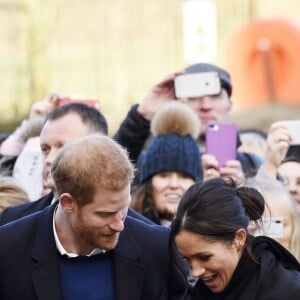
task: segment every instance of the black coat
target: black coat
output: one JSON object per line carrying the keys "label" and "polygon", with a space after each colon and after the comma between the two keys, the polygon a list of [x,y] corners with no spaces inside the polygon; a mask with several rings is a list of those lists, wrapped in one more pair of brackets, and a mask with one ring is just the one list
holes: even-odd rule
{"label": "black coat", "polygon": [[191,300],[281,300],[295,300],[300,299],[300,266],[295,257],[291,255],[288,251],[275,241],[267,237],[262,236],[253,238],[252,242],[253,252],[259,263],[254,262],[245,252],[243,255],[230,281],[225,290],[218,294],[212,293],[203,283],[200,278],[193,289]]}

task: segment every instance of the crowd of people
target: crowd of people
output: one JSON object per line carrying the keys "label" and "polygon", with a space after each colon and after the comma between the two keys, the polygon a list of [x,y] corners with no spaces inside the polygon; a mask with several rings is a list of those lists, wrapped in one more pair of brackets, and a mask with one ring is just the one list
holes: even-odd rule
{"label": "crowd of people", "polygon": [[[108,136],[108,124],[102,111],[82,103],[59,104],[60,94],[50,94],[33,105],[28,116],[12,134],[1,134],[0,155],[0,271],[0,300],[34,299],[89,300],[157,300],[162,299],[223,300],[297,299],[300,289],[300,145],[294,145],[291,133],[281,120],[272,124],[267,135],[257,129],[236,132],[235,157],[222,163],[206,148],[207,138],[206,131],[210,124],[228,123],[233,104],[231,98],[233,89],[230,74],[218,66],[206,63],[196,63],[181,71],[169,74],[150,88],[140,103],[133,105],[113,136]],[[215,75],[220,90],[207,91],[188,98],[177,98],[174,83],[176,76],[194,74]],[[217,146],[222,151],[227,147],[223,138]]]}

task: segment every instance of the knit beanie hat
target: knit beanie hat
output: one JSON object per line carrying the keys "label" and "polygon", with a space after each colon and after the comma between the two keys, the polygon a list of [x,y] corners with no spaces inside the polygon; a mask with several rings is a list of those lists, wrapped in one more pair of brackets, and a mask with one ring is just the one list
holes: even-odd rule
{"label": "knit beanie hat", "polygon": [[153,137],[146,150],[141,155],[139,162],[139,182],[143,183],[157,173],[168,171],[179,172],[183,173],[191,177],[196,181],[202,178],[200,150],[196,140],[200,133],[200,121],[194,110],[187,105],[176,101],[172,101],[164,106],[161,110],[156,113],[153,118],[151,124],[151,130]]}
{"label": "knit beanie hat", "polygon": [[188,73],[197,73],[214,72],[218,73],[220,79],[221,85],[227,92],[229,96],[230,97],[232,93],[232,88],[231,77],[229,73],[225,70],[215,65],[206,63],[198,63],[189,66],[185,68],[185,72]]}

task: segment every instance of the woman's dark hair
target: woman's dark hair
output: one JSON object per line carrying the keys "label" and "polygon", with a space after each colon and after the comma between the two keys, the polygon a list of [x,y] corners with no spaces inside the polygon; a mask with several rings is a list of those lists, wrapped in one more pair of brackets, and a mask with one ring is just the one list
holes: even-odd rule
{"label": "woman's dark hair", "polygon": [[176,235],[183,230],[198,234],[204,235],[210,239],[226,243],[230,243],[234,240],[236,231],[241,228],[246,230],[250,221],[257,221],[261,219],[265,206],[265,202],[263,197],[256,189],[249,187],[236,188],[233,181],[229,178],[224,179],[220,178],[215,178],[204,182],[193,184],[185,193],[178,207],[176,215],[171,225],[170,246],[171,255],[178,267],[178,260],[176,260],[176,249],[174,240]]}
{"label": "woman's dark hair", "polygon": [[[152,196],[152,186],[151,179],[148,179],[148,180],[140,185],[134,189],[131,195],[132,197],[131,206],[132,208],[140,213],[157,224],[161,224],[160,221],[161,214],[156,209],[153,203]],[[171,219],[173,215],[168,217]]]}
{"label": "woman's dark hair", "polygon": [[131,195],[132,197],[131,203],[131,207],[137,211],[142,214],[144,214],[148,207],[152,206],[151,195],[151,181],[149,180],[144,183],[134,187]]}

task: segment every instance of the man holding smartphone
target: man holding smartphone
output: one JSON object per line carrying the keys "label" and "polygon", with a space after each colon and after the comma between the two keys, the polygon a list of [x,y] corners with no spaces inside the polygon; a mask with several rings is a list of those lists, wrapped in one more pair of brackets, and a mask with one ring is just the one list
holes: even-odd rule
{"label": "man holding smartphone", "polygon": [[[227,120],[232,107],[231,95],[232,93],[232,85],[230,75],[227,71],[213,64],[202,63],[198,63],[188,67],[182,72],[172,73],[168,75],[162,80],[149,89],[146,95],[140,104],[132,106],[125,119],[121,124],[119,129],[115,135],[115,139],[122,145],[128,149],[132,160],[137,161],[139,155],[150,133],[150,122],[154,114],[166,103],[176,99],[174,83],[175,78],[184,74],[189,74],[200,73],[210,75],[213,73],[217,74],[220,87],[217,94],[212,93],[208,94],[203,94],[197,97],[177,99],[192,107],[197,113],[202,124],[202,129],[199,141],[201,152],[204,152],[206,126],[211,122],[222,122]],[[240,183],[244,181],[245,173],[257,168],[262,161],[254,155],[250,155],[243,153],[237,153],[237,159],[230,161],[224,166],[219,168],[216,160],[212,157],[203,155],[202,159],[204,179],[219,176],[230,176]]]}

